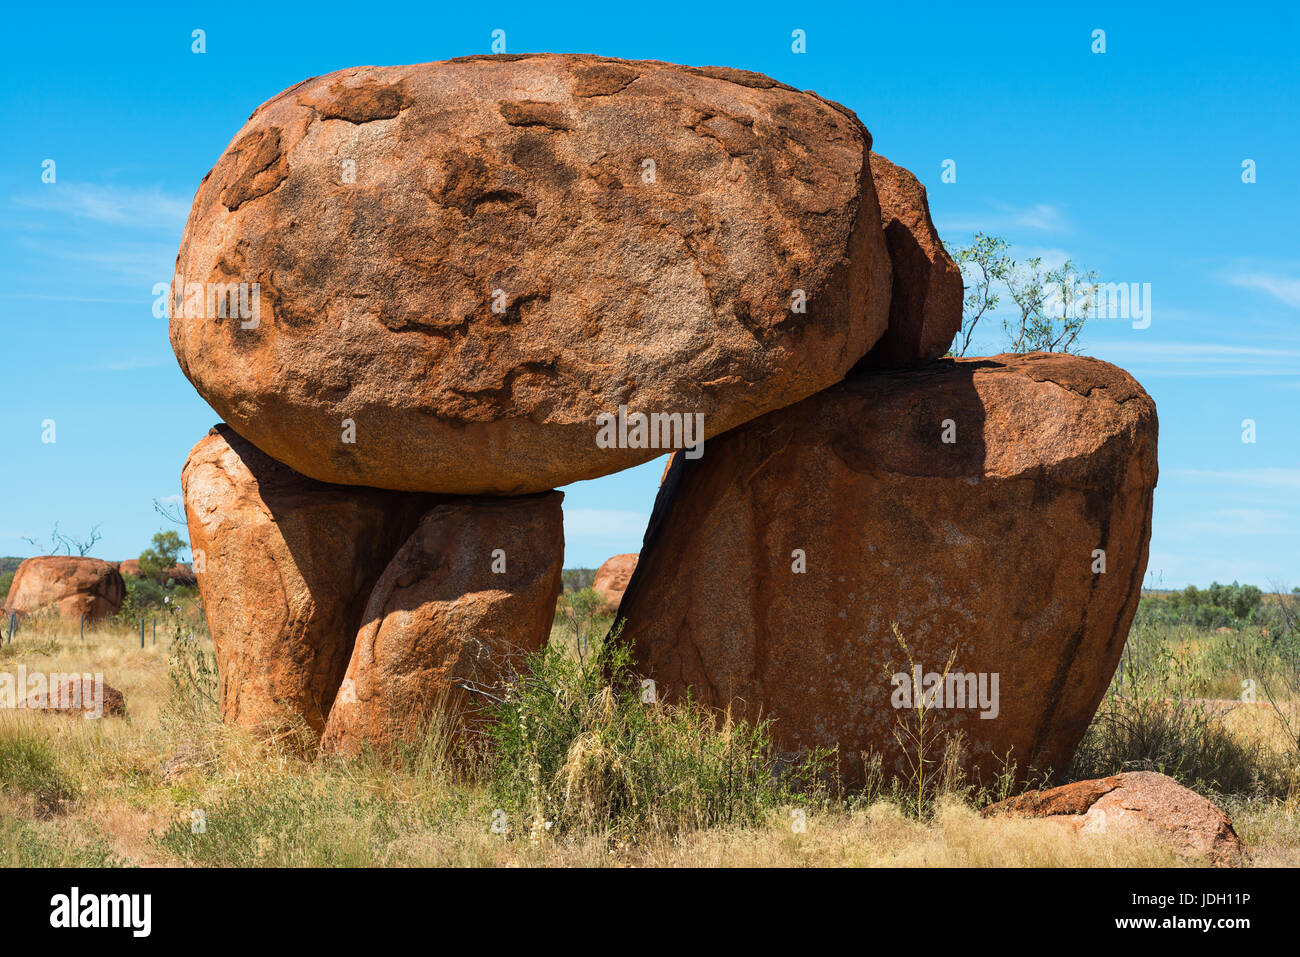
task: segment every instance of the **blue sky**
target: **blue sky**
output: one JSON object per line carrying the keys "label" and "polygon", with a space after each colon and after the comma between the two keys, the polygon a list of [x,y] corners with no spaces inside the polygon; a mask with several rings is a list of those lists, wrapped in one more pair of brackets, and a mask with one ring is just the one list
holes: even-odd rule
{"label": "blue sky", "polygon": [[[176,368],[163,321],[152,317],[153,284],[168,280],[190,201],[201,179],[257,104],[301,79],[355,65],[424,62],[489,51],[492,30],[505,29],[508,52],[585,52],[752,69],[842,102],[859,112],[881,152],[915,172],[929,187],[933,216],[949,245],[964,244],[975,229],[1003,235],[1020,255],[1073,260],[1113,281],[1151,283],[1152,322],[1143,330],[1124,320],[1097,321],[1084,332],[1084,351],[1126,367],[1156,399],[1160,415],[1160,466],[1149,580],[1173,587],[1219,579],[1300,585],[1300,252],[1300,27],[1290,4],[1139,12],[1130,4],[1088,4],[1085,12],[1056,11],[1050,5],[746,4],[738,16],[696,4],[387,4],[325,3],[140,7],[129,14],[101,7],[22,5],[6,12],[0,92],[5,134],[0,161],[0,302],[3,308],[3,371],[0,375],[0,554],[35,554],[22,535],[45,537],[56,520],[73,534],[102,522],[99,557],[136,556],[162,523],[151,500],[176,495],[185,454],[216,418]],[[566,488],[567,565],[595,565],[612,553],[637,550],[663,463]],[[994,322],[976,352],[1000,351],[1002,337]],[[206,54],[191,53],[192,30],[206,30]],[[807,53],[790,51],[794,29],[806,31]],[[1092,53],[1093,30],[1106,30],[1106,53]],[[1256,161],[1257,182],[1241,182],[1244,159]],[[939,180],[945,159],[956,161],[956,183]],[[44,160],[55,160],[56,183],[41,182]],[[1256,442],[1241,441],[1245,418],[1256,422]],[[41,442],[46,419],[55,421],[56,442]]]}

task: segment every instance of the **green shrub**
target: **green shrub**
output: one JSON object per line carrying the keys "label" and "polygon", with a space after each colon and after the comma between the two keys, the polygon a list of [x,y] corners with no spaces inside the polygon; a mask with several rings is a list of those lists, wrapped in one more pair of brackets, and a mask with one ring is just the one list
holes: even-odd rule
{"label": "green shrub", "polygon": [[506,701],[494,709],[496,722],[489,731],[492,792],[505,816],[501,819],[510,834],[577,831],[613,836],[652,831],[674,834],[686,829],[758,823],[777,805],[807,801],[810,794],[799,792],[818,777],[828,757],[821,752],[781,775],[769,742],[769,722],[734,721],[692,703],[668,704],[644,700],[645,691],[631,669],[631,651],[611,636],[595,655],[574,656],[553,645],[532,656],[529,670],[515,681]]}
{"label": "green shrub", "polygon": [[139,565],[141,576],[159,581],[163,581],[163,574],[177,564],[180,554],[187,546],[183,539],[173,530],[158,531],[153,537],[151,546],[138,556]]}

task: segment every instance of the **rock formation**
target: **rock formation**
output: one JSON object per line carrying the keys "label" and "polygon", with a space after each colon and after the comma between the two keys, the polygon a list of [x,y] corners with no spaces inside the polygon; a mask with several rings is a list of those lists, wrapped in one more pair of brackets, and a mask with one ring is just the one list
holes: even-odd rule
{"label": "rock formation", "polygon": [[504,685],[525,668],[528,655],[544,646],[550,633],[561,582],[563,546],[562,493],[552,492],[536,496],[499,499],[456,500],[430,510],[384,571],[370,597],[341,690],[333,706],[322,744],[324,752],[354,754],[367,746],[382,753],[421,733],[425,719],[434,709],[454,719],[475,723],[486,705],[502,698]]}
{"label": "rock formation", "polygon": [[[851,778],[861,751],[879,751],[889,772],[905,767],[893,734],[914,701],[914,665],[923,694],[955,655],[945,687],[951,701],[932,712],[935,730],[965,733],[971,756],[982,772],[994,773],[1008,755],[1019,767],[1063,768],[1090,720],[1116,666],[1139,595],[1146,560],[1156,468],[1156,417],[1152,401],[1127,373],[1095,360],[1060,354],[941,362],[910,371],[862,375],[715,439],[699,461],[677,456],[657,499],[638,564],[619,611],[641,668],[667,697],[693,687],[696,700],[752,717],[775,717],[774,735],[785,752],[837,745]],[[895,622],[906,648],[891,634]]]}
{"label": "rock formation", "polygon": [[286,717],[300,715],[314,731],[321,732],[345,669],[372,587],[401,543],[436,498],[315,482],[274,461],[222,424],[195,445],[181,475],[192,550],[200,567],[199,586],[217,655],[223,719],[250,728],[283,723]]}
{"label": "rock formation", "polygon": [[895,368],[944,356],[961,326],[964,287],[961,273],[945,249],[931,220],[925,189],[911,173],[873,152],[869,159],[879,199],[886,243],[893,271],[888,329],[860,364],[865,368]]}
{"label": "rock formation", "polygon": [[607,610],[612,613],[617,610],[632,574],[636,568],[638,557],[637,553],[628,553],[614,556],[606,560],[597,571],[592,586],[604,599]]}
{"label": "rock formation", "polygon": [[[447,493],[522,494],[610,473],[657,457],[666,446],[601,448],[596,439],[601,414],[699,415],[709,437],[838,382],[881,336],[889,318],[890,270],[869,158],[871,136],[851,110],[751,72],[586,56],[541,54],[465,58],[444,63],[347,69],[295,85],[257,109],[198,189],[179,252],[169,335],[182,369],[201,394],[239,434],[304,475],[331,482]],[[244,282],[247,309],[239,313],[239,284]]]}
{"label": "rock formation", "polygon": [[1170,843],[1179,855],[1192,860],[1205,859],[1220,867],[1243,863],[1247,854],[1227,815],[1210,801],[1165,775],[1153,772],[1127,772],[1100,779],[1082,781],[1043,791],[1028,792],[990,806],[982,812],[985,816],[1031,817],[1052,818],[1082,833],[1121,833]]}
{"label": "rock formation", "polygon": [[88,680],[90,675],[74,675],[61,678],[55,686],[32,694],[24,702],[25,709],[71,716],[79,716],[91,719],[107,716],[122,716],[126,715],[125,698],[121,691],[99,680]]}
{"label": "rock formation", "polygon": [[125,586],[115,564],[95,558],[63,556],[40,556],[27,559],[21,563],[16,571],[3,608],[6,617],[15,612],[21,615],[52,613],[64,620],[79,621],[83,616],[89,621],[113,615],[118,611],[125,596]]}
{"label": "rock formation", "polygon": [[335,754],[390,750],[419,730],[434,707],[469,723],[550,634],[564,544],[557,486],[614,472],[707,438],[703,458],[672,454],[640,556],[614,556],[598,572],[596,587],[624,620],[641,668],[668,699],[692,687],[696,700],[749,717],[770,716],[783,753],[836,745],[851,780],[865,751],[880,751],[888,772],[904,767],[893,733],[914,703],[935,704],[932,730],[963,734],[976,769],[1063,767],[1093,714],[1117,661],[1139,596],[1156,478],[1154,405],[1130,376],[1102,362],[1058,355],[941,360],[961,324],[962,278],[935,231],[922,185],[872,149],[871,136],[851,110],[755,73],[579,55],[531,54],[345,70],[299,83],[258,107],[199,187],[177,259],[169,331],[182,371],[228,422],[196,446],[182,476],[199,581],[218,654],[225,720],[255,728],[300,714]]}

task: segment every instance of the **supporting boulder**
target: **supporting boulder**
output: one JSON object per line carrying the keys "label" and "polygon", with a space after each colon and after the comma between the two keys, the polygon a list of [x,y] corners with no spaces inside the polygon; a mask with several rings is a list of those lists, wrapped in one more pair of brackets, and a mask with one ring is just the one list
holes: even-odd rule
{"label": "supporting boulder", "polygon": [[429,510],[383,572],[370,597],[341,690],[333,706],[322,743],[323,753],[354,754],[366,748],[385,754],[421,733],[436,708],[456,728],[480,723],[483,709],[501,698],[506,687],[548,639],[561,586],[563,546],[562,492],[551,492],[529,497],[455,500]]}
{"label": "supporting boulder", "polygon": [[659,492],[638,565],[619,608],[640,669],[669,698],[693,689],[695,700],[748,717],[772,717],[777,744],[791,757],[817,746],[838,746],[847,777],[858,778],[863,752],[879,752],[887,773],[906,773],[909,762],[894,733],[911,726],[922,703],[932,733],[964,733],[970,762],[988,777],[1010,759],[1019,768],[1064,768],[1093,715],[1117,664],[1137,603],[1146,561],[1157,466],[1155,404],[1130,376],[1105,362],[1066,355],[1031,354],[934,363],[914,370],[856,375],[808,400],[717,437],[695,462],[679,455]]}
{"label": "supporting boulder", "polygon": [[193,448],[182,472],[182,485],[199,587],[216,652],[224,721],[250,728],[279,724],[298,715],[316,732],[322,731],[349,657],[371,589],[391,557],[436,497],[324,484],[301,475],[264,454],[225,425],[217,426]]}

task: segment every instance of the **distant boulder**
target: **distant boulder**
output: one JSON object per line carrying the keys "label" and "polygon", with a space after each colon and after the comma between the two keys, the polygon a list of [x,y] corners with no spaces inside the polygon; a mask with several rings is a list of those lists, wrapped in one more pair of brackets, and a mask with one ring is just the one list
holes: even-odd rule
{"label": "distant boulder", "polygon": [[25,701],[26,709],[90,718],[105,716],[124,716],[126,712],[124,696],[122,692],[103,682],[87,680],[90,676],[75,675],[63,676],[50,688],[33,693]]}
{"label": "distant boulder", "polygon": [[614,556],[606,560],[600,567],[595,576],[593,587],[605,601],[608,611],[613,612],[617,610],[630,579],[637,566],[638,553],[629,553]]}
{"label": "distant boulder", "polygon": [[113,615],[119,610],[125,595],[125,586],[116,564],[95,558],[64,556],[38,556],[23,561],[16,572],[3,608],[6,615],[15,612],[23,616],[41,612],[55,613],[64,620],[97,619]]}
{"label": "distant boulder", "polygon": [[[189,564],[178,563],[153,577],[162,585],[170,580],[176,585],[197,585],[197,577]],[[130,577],[143,577],[139,561],[135,559],[129,559],[118,562],[118,569],[123,578]]]}

